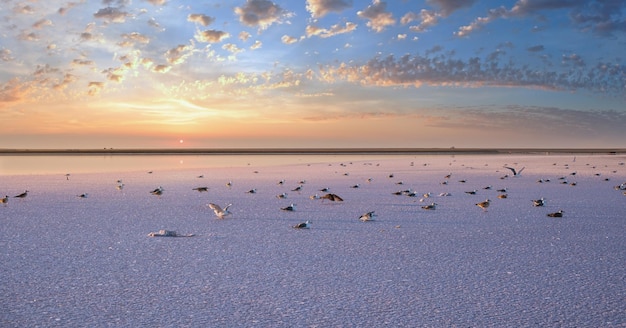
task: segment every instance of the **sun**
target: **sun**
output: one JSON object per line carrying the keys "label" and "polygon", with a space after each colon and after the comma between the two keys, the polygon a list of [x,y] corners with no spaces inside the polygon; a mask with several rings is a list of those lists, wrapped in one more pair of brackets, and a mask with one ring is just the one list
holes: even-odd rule
{"label": "sun", "polygon": [[180,144],[183,144],[184,142],[183,138],[182,140],[181,138],[179,141]]}

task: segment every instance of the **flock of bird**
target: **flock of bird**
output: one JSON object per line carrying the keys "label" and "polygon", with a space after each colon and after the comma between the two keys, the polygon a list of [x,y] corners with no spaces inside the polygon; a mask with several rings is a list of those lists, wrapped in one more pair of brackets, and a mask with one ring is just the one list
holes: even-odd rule
{"label": "flock of bird", "polygon": [[[325,193],[321,196],[316,194],[309,197],[310,199],[323,201],[327,200],[331,202],[342,202],[345,200],[340,196],[330,192],[330,188],[323,188],[318,190]],[[223,219],[232,214],[230,210],[232,204],[228,204],[223,207],[214,203],[206,204],[214,213],[218,219]],[[421,197],[419,201],[423,202],[432,196],[431,192],[421,194],[409,189],[394,192],[391,194],[398,195],[405,195],[411,197]],[[163,230],[148,234],[153,237],[187,237],[191,235],[177,235],[174,231]],[[360,221],[366,222],[375,220],[376,216],[375,211],[368,211],[358,217]],[[491,200],[487,199],[480,202],[474,204],[486,213],[491,204]],[[526,168],[517,169],[506,165],[502,167],[511,171],[513,177],[520,177],[522,172]],[[545,197],[531,200],[534,207],[544,207],[546,203]],[[297,229],[307,229],[311,227],[311,220],[307,221],[291,226]],[[431,211],[437,209],[438,204],[432,201],[430,204],[422,205],[420,209]],[[164,195],[165,189],[161,186],[150,191],[150,194],[157,196]],[[281,211],[292,212],[296,211],[296,204],[292,203],[287,206],[281,207]],[[559,211],[548,213],[547,216],[558,218],[563,217],[564,211],[559,209]],[[498,198],[508,198],[507,188],[497,189],[499,193]],[[302,191],[306,182],[302,179],[297,186],[291,190],[297,192]],[[621,190],[626,196],[626,182],[614,187],[617,190]],[[13,196],[13,198],[25,199],[30,191],[26,190],[23,193]],[[7,207],[10,198],[7,194],[4,198],[0,199],[0,203]],[[209,187],[203,186],[191,189],[200,192],[208,192]],[[452,173],[444,176],[444,181],[440,183],[445,186],[452,177]],[[121,191],[125,186],[122,180],[118,180],[116,188]],[[275,196],[280,199],[287,199],[287,193],[283,192]],[[576,183],[568,183],[566,177],[561,177],[562,183],[574,186]],[[464,193],[471,195],[476,195],[478,190],[469,190]],[[245,192],[251,194],[256,194],[258,189],[252,188]],[[87,193],[75,195],[80,198],[86,198],[90,195]],[[449,192],[439,193],[439,197],[451,196]],[[541,183],[550,182],[550,179],[540,179],[536,182]],[[360,184],[356,184],[349,186],[352,188],[360,188]],[[285,180],[279,180],[278,185],[285,185]],[[232,187],[232,181],[227,181],[226,186]],[[499,178],[504,179],[512,176],[507,174]],[[492,189],[491,185],[483,188],[487,190]],[[462,183],[468,182],[464,179],[458,181]],[[66,179],[69,180],[70,175],[66,173]],[[395,174],[389,174],[388,177],[393,178]],[[367,183],[372,182],[372,178],[368,178]],[[395,183],[401,185],[404,184],[400,181]],[[576,171],[569,174],[576,175]],[[198,176],[199,179],[205,176]],[[624,163],[619,163],[619,165],[624,165]],[[345,173],[346,176],[350,174]]]}

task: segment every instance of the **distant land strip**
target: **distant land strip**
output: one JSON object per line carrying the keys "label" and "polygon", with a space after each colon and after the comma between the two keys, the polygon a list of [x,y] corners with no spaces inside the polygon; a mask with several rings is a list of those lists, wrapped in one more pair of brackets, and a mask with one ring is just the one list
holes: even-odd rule
{"label": "distant land strip", "polygon": [[101,149],[0,149],[0,155],[171,155],[274,155],[307,154],[453,154],[562,154],[626,154],[626,148],[160,148],[124,149],[105,148]]}

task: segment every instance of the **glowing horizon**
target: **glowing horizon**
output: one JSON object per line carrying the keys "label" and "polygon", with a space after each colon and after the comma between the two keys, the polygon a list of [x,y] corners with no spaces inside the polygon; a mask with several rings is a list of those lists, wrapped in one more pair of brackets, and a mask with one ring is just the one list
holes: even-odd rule
{"label": "glowing horizon", "polygon": [[204,3],[157,0],[106,0],[99,2],[6,1],[0,9],[3,31],[0,38],[0,148],[104,148],[355,147],[487,147],[605,148],[626,146],[626,67],[621,56],[626,39],[624,3],[529,0],[503,1],[501,8],[477,1],[431,0],[399,3],[376,0],[366,4],[347,0],[310,0],[299,2],[259,0]]}

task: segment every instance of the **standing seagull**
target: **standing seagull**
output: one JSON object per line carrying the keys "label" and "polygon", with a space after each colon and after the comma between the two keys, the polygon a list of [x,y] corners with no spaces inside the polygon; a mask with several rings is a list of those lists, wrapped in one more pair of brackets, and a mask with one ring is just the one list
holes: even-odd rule
{"label": "standing seagull", "polygon": [[14,198],[23,198],[27,197],[29,191],[27,190],[24,191],[24,192],[18,195],[14,196]]}
{"label": "standing seagull", "polygon": [[543,198],[539,198],[541,199],[532,200],[534,206],[536,207],[540,207],[545,205],[545,199]]}
{"label": "standing seagull", "polygon": [[292,203],[292,204],[289,205],[289,206],[281,208],[281,210],[288,211],[295,211],[296,209],[296,205]]}
{"label": "standing seagull", "polygon": [[5,195],[5,197],[1,199],[0,198],[0,203],[4,204],[5,207],[7,205],[9,200],[9,196],[7,195]]}
{"label": "standing seagull", "polygon": [[485,201],[478,203],[474,204],[477,206],[483,209],[483,211],[487,211],[487,207],[488,208],[490,204],[490,200],[488,199],[485,200]]}
{"label": "standing seagull", "polygon": [[311,224],[311,222],[309,220],[305,221],[305,222],[294,225],[293,228],[300,229],[309,229]]}
{"label": "standing seagull", "polygon": [[162,195],[164,190],[162,186],[160,186],[155,189],[149,192],[151,193],[151,194],[159,196]]}
{"label": "standing seagull", "polygon": [[226,216],[231,214],[232,213],[228,210],[229,208],[232,204],[228,204],[223,210],[220,206],[213,203],[209,203],[208,206],[213,210],[215,214],[219,219],[223,219]]}
{"label": "standing seagull", "polygon": [[504,168],[506,168],[512,171],[512,172],[514,176],[518,176],[522,174],[521,173],[524,169],[526,167],[522,167],[519,171],[517,171],[513,168],[512,167],[504,166]]}
{"label": "standing seagull", "polygon": [[209,188],[207,187],[198,187],[191,189],[199,192],[207,192]]}

